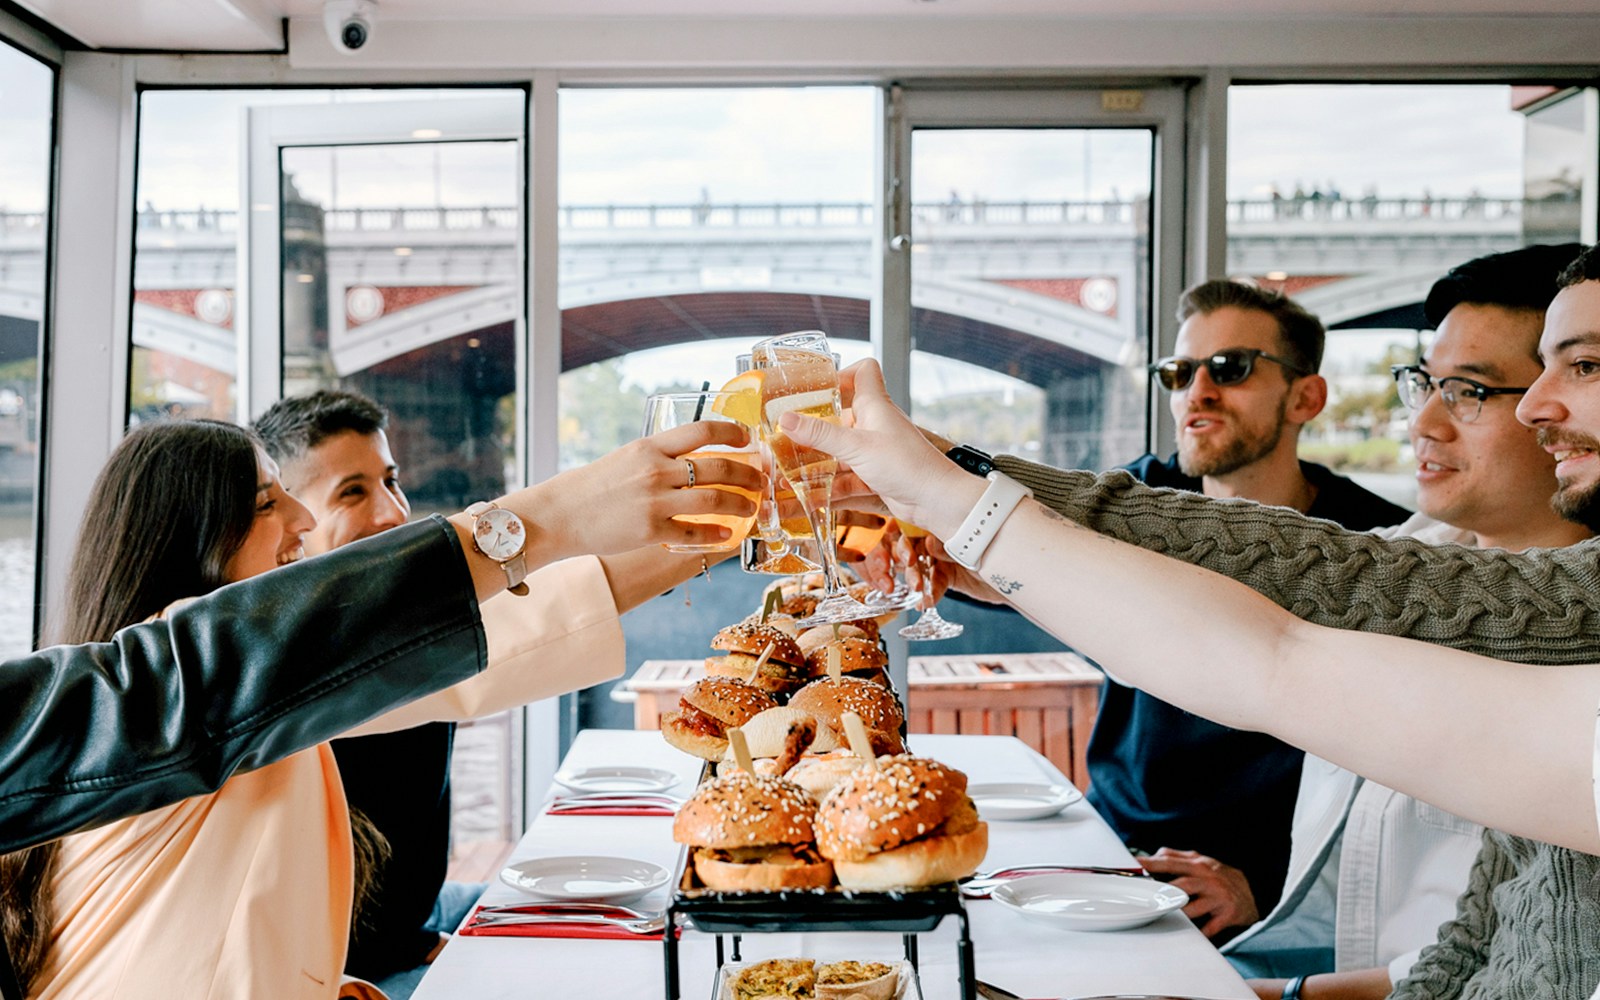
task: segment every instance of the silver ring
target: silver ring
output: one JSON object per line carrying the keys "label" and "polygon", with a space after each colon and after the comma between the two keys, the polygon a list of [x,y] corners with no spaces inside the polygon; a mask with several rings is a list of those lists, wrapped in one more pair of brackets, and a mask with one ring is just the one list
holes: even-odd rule
{"label": "silver ring", "polygon": [[688,480],[686,488],[694,488],[696,484],[696,469],[693,460],[685,458],[683,460],[687,468],[688,476]]}

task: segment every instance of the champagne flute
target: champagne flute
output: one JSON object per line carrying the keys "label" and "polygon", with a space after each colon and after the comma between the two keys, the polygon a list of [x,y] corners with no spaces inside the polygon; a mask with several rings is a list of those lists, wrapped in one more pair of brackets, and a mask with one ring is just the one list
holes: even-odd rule
{"label": "champagne flute", "polygon": [[918,539],[925,539],[929,533],[924,529],[896,518],[901,533],[906,539],[918,566],[918,605],[923,610],[917,621],[901,628],[898,634],[909,640],[930,640],[952,638],[961,635],[964,631],[963,625],[945,620],[938,613],[934,599],[933,561],[924,544],[918,544]]}
{"label": "champagne flute", "polygon": [[[758,445],[763,466],[770,471],[757,515],[755,534],[745,540],[741,548],[740,566],[743,571],[755,574],[778,575],[797,575],[820,569],[820,561],[808,557],[807,548],[810,538],[809,523],[799,535],[786,530],[780,511],[780,483],[791,499],[793,494],[776,470],[764,430],[758,429]],[[755,367],[751,354],[741,354],[736,359],[736,372],[741,375]]]}
{"label": "champagne flute", "polygon": [[838,423],[841,415],[837,364],[822,331],[808,331],[771,338],[756,345],[752,351],[753,364],[766,373],[762,386],[762,426],[775,466],[792,488],[806,516],[822,562],[824,595],[811,616],[799,623],[804,626],[852,621],[896,610],[886,605],[867,605],[850,597],[841,581],[835,545],[835,526],[831,498],[838,461],[825,452],[796,443],[782,430],[779,422],[783,413],[794,412]]}
{"label": "champagne flute", "polygon": [[[646,401],[643,435],[647,436],[688,423],[699,421],[738,422],[722,413],[728,399],[737,394],[711,391],[652,394]],[[731,537],[725,541],[700,545],[686,544],[665,544],[669,551],[691,553],[720,552],[738,548],[754,523],[755,515],[741,517],[724,514],[675,515],[673,521],[706,524],[718,524],[731,529]],[[759,467],[760,456],[754,441],[744,447],[708,446],[680,457],[690,462],[712,459],[723,459]],[[696,489],[717,489],[735,493],[753,501],[758,501],[761,494],[726,484],[707,484]]]}

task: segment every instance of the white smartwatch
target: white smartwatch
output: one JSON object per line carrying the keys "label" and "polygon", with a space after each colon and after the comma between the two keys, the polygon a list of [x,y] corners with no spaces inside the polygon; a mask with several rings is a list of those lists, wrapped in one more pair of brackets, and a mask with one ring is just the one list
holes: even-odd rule
{"label": "white smartwatch", "polygon": [[473,518],[472,531],[474,545],[480,553],[500,564],[506,575],[508,588],[514,595],[525,596],[529,591],[524,581],[527,574],[525,557],[526,529],[522,519],[511,511],[499,507],[491,501],[480,501],[466,508],[465,512]]}
{"label": "white smartwatch", "polygon": [[970,570],[976,571],[983,555],[1006,520],[1024,498],[1033,496],[1030,489],[998,471],[990,471],[986,477],[988,485],[980,498],[954,535],[945,542],[946,551],[956,563]]}

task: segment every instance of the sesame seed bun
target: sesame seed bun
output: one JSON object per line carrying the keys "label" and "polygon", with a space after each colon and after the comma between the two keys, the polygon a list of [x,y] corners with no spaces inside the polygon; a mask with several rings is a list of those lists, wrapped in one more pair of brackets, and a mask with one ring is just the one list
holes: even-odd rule
{"label": "sesame seed bun", "polygon": [[[796,641],[798,646],[808,659],[813,651],[834,639],[834,625],[820,625],[807,629],[799,634]],[[865,631],[853,625],[843,624],[838,626],[839,638],[860,638],[866,635]]]}
{"label": "sesame seed bun", "polygon": [[856,862],[834,861],[835,875],[841,887],[855,891],[887,891],[928,886],[958,880],[979,870],[987,853],[987,823],[979,822],[974,828],[964,833],[923,838]]}
{"label": "sesame seed bun", "polygon": [[661,714],[661,730],[668,743],[691,755],[709,760],[719,760],[728,748],[726,729],[732,726],[741,726],[761,712],[776,706],[776,702],[766,693],[740,681],[724,677],[708,677],[692,685],[681,696],[678,710]]}
{"label": "sesame seed bun", "polygon": [[[705,667],[709,675],[737,678],[772,694],[786,695],[800,688],[809,677],[804,657],[794,639],[780,629],[747,622],[743,622],[720,630],[711,642],[714,649],[729,650],[726,656],[706,658]],[[774,651],[757,670],[761,654],[770,643]]]}
{"label": "sesame seed bun", "polygon": [[718,677],[708,677],[694,683],[681,695],[681,701],[729,726],[741,726],[761,713],[776,707],[776,703],[767,693],[734,679]]}
{"label": "sesame seed bun", "polygon": [[832,883],[832,865],[814,852],[816,801],[799,786],[775,777],[759,776],[737,771],[703,784],[674,817],[673,840],[694,847],[695,874],[706,887],[718,891],[742,891],[821,887]]}
{"label": "sesame seed bun", "polygon": [[840,715],[848,710],[859,715],[870,734],[884,733],[883,746],[876,737],[873,745],[880,751],[889,747],[897,753],[900,749],[900,729],[904,721],[904,713],[896,696],[885,687],[867,680],[846,676],[837,681],[824,677],[807,684],[790,698],[789,704],[811,714],[822,725],[831,729],[842,745],[846,742]]}
{"label": "sesame seed bun", "polygon": [[855,637],[827,641],[813,649],[807,656],[807,664],[813,676],[820,677],[827,673],[829,650],[836,647],[840,650],[841,671],[845,673],[874,672],[881,674],[888,661],[888,655],[874,642],[864,637]]}
{"label": "sesame seed bun", "polygon": [[724,628],[715,635],[710,645],[713,649],[745,653],[758,658],[769,643],[773,645],[773,651],[769,659],[797,666],[803,665],[806,659],[792,637],[785,632],[774,627],[748,622],[742,622]]}
{"label": "sesame seed bun", "polygon": [[817,814],[818,846],[823,855],[833,861],[842,887],[866,891],[923,886],[960,878],[979,868],[987,849],[987,829],[966,794],[966,775],[928,758],[899,756],[879,759],[879,770],[855,770],[828,795]]}

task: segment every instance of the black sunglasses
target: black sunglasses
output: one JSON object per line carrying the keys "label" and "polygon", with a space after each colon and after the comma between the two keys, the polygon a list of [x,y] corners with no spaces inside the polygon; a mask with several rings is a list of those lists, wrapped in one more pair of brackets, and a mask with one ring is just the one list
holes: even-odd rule
{"label": "black sunglasses", "polygon": [[1308,371],[1291,361],[1252,348],[1227,348],[1202,359],[1174,356],[1163,358],[1148,366],[1149,373],[1156,378],[1161,387],[1169,391],[1181,391],[1190,385],[1199,367],[1203,365],[1207,369],[1210,380],[1218,386],[1229,386],[1241,383],[1252,374],[1257,359],[1272,361],[1297,376],[1310,375]]}

